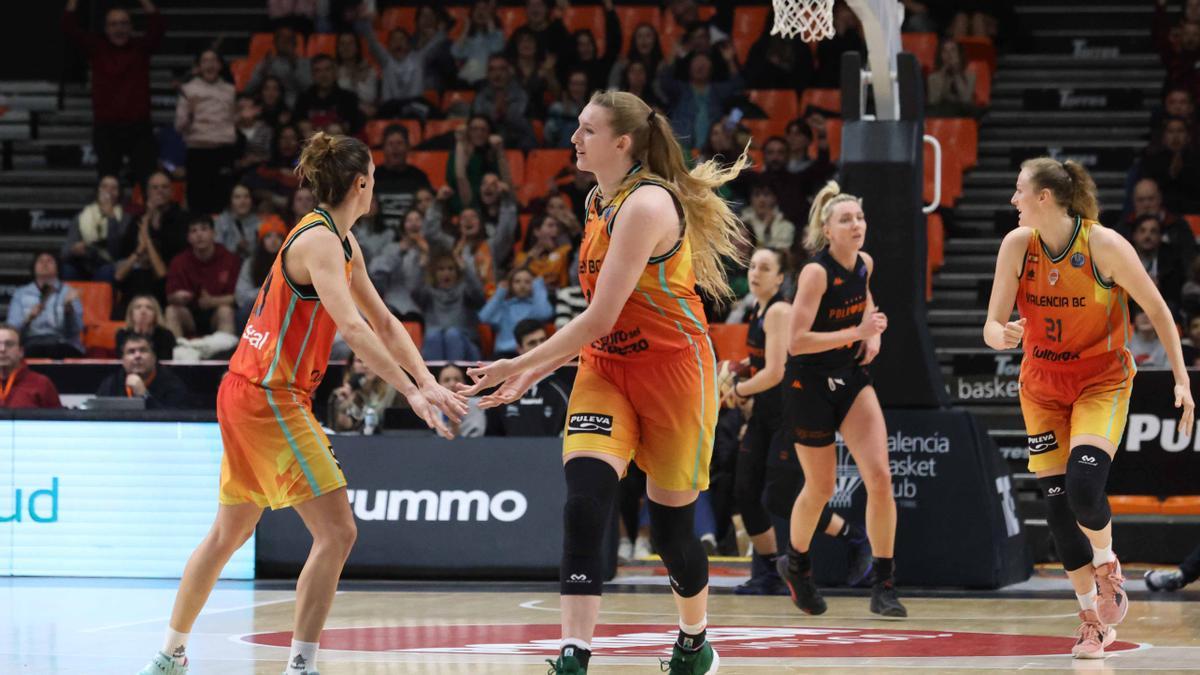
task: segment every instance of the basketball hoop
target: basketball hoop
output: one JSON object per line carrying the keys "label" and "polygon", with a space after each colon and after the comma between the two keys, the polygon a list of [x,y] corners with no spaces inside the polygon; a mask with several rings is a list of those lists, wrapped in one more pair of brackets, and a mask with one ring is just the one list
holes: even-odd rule
{"label": "basketball hoop", "polygon": [[772,0],[775,14],[775,20],[771,34],[790,38],[798,35],[806,43],[833,38],[835,34],[833,19],[834,0]]}

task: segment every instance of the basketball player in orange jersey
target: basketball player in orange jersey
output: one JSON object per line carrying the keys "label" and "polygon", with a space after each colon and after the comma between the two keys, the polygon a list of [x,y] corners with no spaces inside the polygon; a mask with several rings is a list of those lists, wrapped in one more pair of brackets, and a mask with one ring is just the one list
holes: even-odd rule
{"label": "basketball player in orange jersey", "polygon": [[489,407],[513,400],[556,367],[579,356],[580,364],[570,402],[564,440],[564,469],[568,491],[564,513],[564,552],[560,571],[563,643],[553,673],[585,673],[600,605],[604,568],[601,547],[620,479],[632,459],[646,472],[652,540],[667,569],[680,619],[680,633],[664,669],[675,675],[716,673],[719,657],[706,640],[708,580],[708,558],[692,527],[698,491],[706,489],[718,408],[716,367],[698,287],[718,297],[731,295],[720,260],[726,256],[736,259],[745,240],[742,226],[714,190],[737,175],[747,162],[744,155],[726,169],[708,161],[689,170],[668,121],[631,93],[609,91],[596,93],[579,116],[580,127],[572,137],[581,169],[595,174],[599,185],[588,195],[586,227],[579,255],[579,281],[589,304],[586,310],[541,345],[516,358],[467,371],[479,389],[504,384],[482,402]]}
{"label": "basketball player in orange jersey", "polygon": [[[1081,164],[1043,157],[1023,162],[1011,203],[1018,209],[1020,226],[1006,235],[1000,247],[983,339],[992,349],[1003,350],[1025,345],[1020,378],[1020,401],[1028,436],[1029,465],[1046,497],[1048,526],[1080,604],[1081,623],[1072,652],[1076,658],[1102,658],[1128,608],[1121,567],[1112,549],[1111,515],[1105,491],[1109,468],[1124,429],[1136,366],[1126,346],[1129,334],[1128,298],[1146,311],[1169,357],[1175,380],[1175,406],[1182,409],[1179,431],[1190,436],[1195,409],[1179,339],[1171,313],[1129,241],[1097,222],[1096,184]],[[1015,300],[1020,319],[1009,321]]]}
{"label": "basketball player in orange jersey", "polygon": [[230,366],[218,390],[217,414],[224,447],[217,518],[210,532],[189,559],[180,584],[162,652],[142,671],[142,675],[187,673],[186,643],[190,630],[228,559],[251,536],[264,508],[294,507],[313,537],[313,547],[297,582],[294,637],[285,675],[314,675],[318,640],[334,596],[340,574],[357,533],[345,490],[346,481],[319,422],[313,416],[310,397],[325,373],[335,333],[339,331],[358,357],[405,396],[415,412],[444,437],[450,437],[438,410],[457,420],[466,412],[465,399],[437,385],[403,326],[391,315],[369,280],[360,248],[349,228],[371,208],[374,169],[368,148],[356,139],[317,133],[304,148],[297,171],[318,198],[320,206],[301,220],[284,242],[261,289]]}
{"label": "basketball player in orange jersey", "polygon": [[830,181],[814,198],[805,235],[805,248],[816,253],[801,269],[791,310],[788,355],[783,383],[785,423],[790,430],[806,481],[792,508],[788,555],[777,560],[778,571],[788,586],[794,604],[807,614],[823,614],[828,607],[813,581],[809,547],[835,489],[837,477],[836,433],[840,432],[855,461],[867,494],[866,529],[873,555],[869,611],[888,617],[906,617],[908,611],[898,599],[894,584],[894,548],[896,512],[891,479],[886,426],[881,407],[865,367],[878,355],[887,320],[874,303],[868,286],[875,261],[863,251],[867,225],[859,197],[841,192],[838,184]]}

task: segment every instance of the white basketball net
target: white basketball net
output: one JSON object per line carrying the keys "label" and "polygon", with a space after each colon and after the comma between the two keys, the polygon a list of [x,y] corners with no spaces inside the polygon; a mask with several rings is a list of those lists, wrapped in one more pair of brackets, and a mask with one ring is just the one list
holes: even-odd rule
{"label": "white basketball net", "polygon": [[834,37],[833,12],[834,0],[773,0],[775,19],[771,34],[777,34],[789,38],[799,35],[804,42],[812,42]]}

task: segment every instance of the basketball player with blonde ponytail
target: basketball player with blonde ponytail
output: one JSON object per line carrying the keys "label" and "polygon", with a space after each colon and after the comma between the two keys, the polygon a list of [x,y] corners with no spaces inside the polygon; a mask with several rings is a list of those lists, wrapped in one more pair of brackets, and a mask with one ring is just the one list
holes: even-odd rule
{"label": "basketball player with blonde ponytail", "polygon": [[806,480],[791,513],[789,553],[776,562],[796,606],[808,614],[823,614],[828,607],[813,581],[809,547],[835,489],[838,460],[834,437],[839,431],[857,466],[867,493],[866,530],[873,551],[870,612],[890,617],[908,616],[894,589],[894,546],[896,511],[892,490],[886,429],[881,407],[865,368],[878,354],[887,319],[875,306],[869,288],[874,259],[861,250],[866,237],[866,223],[859,197],[842,192],[836,182],[830,182],[814,197],[804,243],[815,255],[801,268],[791,312],[791,329],[783,389],[785,427],[792,430],[794,445]]}
{"label": "basketball player with blonde ponytail", "polygon": [[488,408],[514,400],[549,372],[578,355],[580,364],[570,402],[563,446],[567,496],[564,512],[564,553],[560,572],[563,643],[552,673],[586,673],[599,608],[604,567],[601,546],[622,474],[632,459],[647,473],[652,539],[667,568],[680,620],[680,633],[667,668],[674,675],[716,673],[719,659],[707,639],[708,556],[693,531],[694,504],[699,491],[706,489],[719,402],[714,357],[698,287],[716,298],[731,296],[721,258],[740,259],[739,251],[746,243],[743,226],[714,190],[735,177],[748,164],[744,154],[727,168],[709,161],[690,169],[666,119],[633,94],[610,91],[595,94],[579,116],[580,127],[572,137],[580,169],[595,174],[599,185],[586,198],[587,222],[579,256],[579,279],[589,307],[544,343],[521,356],[467,371],[476,384],[466,395],[500,384],[481,404]]}
{"label": "basketball player with blonde ponytail", "polygon": [[[1075,658],[1102,659],[1129,607],[1121,566],[1113,550],[1111,513],[1105,491],[1109,470],[1126,422],[1136,366],[1126,345],[1129,337],[1129,300],[1136,302],[1150,318],[1169,359],[1174,376],[1175,407],[1182,409],[1177,432],[1190,438],[1195,414],[1189,378],[1172,314],[1129,241],[1099,223],[1095,183],[1082,164],[1042,157],[1023,162],[1010,203],[1018,210],[1018,225],[1001,242],[983,336],[987,345],[999,351],[1024,346],[1020,378],[1020,401],[1028,436],[1029,466],[1046,498],[1047,525],[1082,610],[1072,653]],[[1010,320],[1015,301],[1019,319]]]}

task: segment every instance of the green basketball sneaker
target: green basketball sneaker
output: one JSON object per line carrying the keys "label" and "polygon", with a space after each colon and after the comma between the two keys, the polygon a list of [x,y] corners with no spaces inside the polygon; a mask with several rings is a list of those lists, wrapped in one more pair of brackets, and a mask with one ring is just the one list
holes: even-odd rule
{"label": "green basketball sneaker", "polygon": [[154,659],[137,674],[140,675],[187,675],[188,669],[187,664],[180,664],[175,661],[169,656],[161,652],[156,655]]}
{"label": "green basketball sneaker", "polygon": [[708,675],[718,673],[719,657],[710,642],[706,642],[700,650],[693,652],[684,651],[678,644],[674,644],[672,658],[668,661],[660,659],[660,667],[662,671],[673,675]]}
{"label": "green basketball sneaker", "polygon": [[546,660],[551,666],[546,675],[586,675],[587,670],[581,664],[575,656],[564,655],[559,657],[556,661]]}

